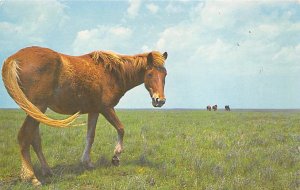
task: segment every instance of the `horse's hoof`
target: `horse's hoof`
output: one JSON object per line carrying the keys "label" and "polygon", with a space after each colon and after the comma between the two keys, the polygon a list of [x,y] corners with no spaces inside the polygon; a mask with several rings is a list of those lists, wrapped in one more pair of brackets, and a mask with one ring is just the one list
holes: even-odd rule
{"label": "horse's hoof", "polygon": [[42,184],[38,179],[34,178],[33,180],[32,178],[32,185],[38,187],[36,186],[41,186]]}
{"label": "horse's hoof", "polygon": [[112,164],[115,166],[119,166],[120,159],[116,156],[113,156],[112,160]]}

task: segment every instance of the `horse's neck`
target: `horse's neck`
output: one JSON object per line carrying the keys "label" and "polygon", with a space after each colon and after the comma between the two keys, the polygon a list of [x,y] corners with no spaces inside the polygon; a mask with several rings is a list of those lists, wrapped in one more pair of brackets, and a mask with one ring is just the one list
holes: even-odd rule
{"label": "horse's neck", "polygon": [[[144,83],[145,68],[140,68],[134,71],[130,70],[131,65],[127,65],[126,67],[125,65],[125,70],[127,69],[131,71],[129,72],[133,72],[133,73],[125,75],[124,79],[125,91],[127,91],[139,85]],[[126,70],[125,72],[127,72]]]}
{"label": "horse's neck", "polygon": [[128,91],[133,88],[139,85],[144,83],[144,72],[142,71],[137,73],[136,72],[135,76],[131,77],[127,76],[124,78],[125,91]]}

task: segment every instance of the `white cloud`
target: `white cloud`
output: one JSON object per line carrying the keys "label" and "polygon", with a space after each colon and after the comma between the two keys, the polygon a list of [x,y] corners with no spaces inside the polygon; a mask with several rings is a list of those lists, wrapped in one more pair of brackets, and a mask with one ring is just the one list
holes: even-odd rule
{"label": "white cloud", "polygon": [[135,18],[138,14],[140,8],[141,2],[141,0],[129,0],[129,6],[127,10],[128,16],[132,18]]}
{"label": "white cloud", "polygon": [[151,51],[149,47],[147,45],[143,45],[141,49],[143,52],[150,52]]}
{"label": "white cloud", "polygon": [[76,55],[77,54],[87,53],[92,51],[101,49],[106,50],[113,50],[113,49],[122,47],[128,39],[130,39],[132,33],[131,29],[125,27],[117,26],[110,27],[108,26],[97,26],[99,27],[93,29],[80,31],[77,34],[75,39],[73,43],[73,51]]}
{"label": "white cloud", "polygon": [[154,14],[158,12],[157,11],[159,10],[159,7],[156,5],[152,3],[148,4],[146,6],[149,11]]}
{"label": "white cloud", "polygon": [[[272,60],[273,62],[277,62],[277,61],[281,63],[282,64],[287,64],[285,65],[290,66],[294,64],[295,64],[297,68],[300,68],[300,64],[297,63],[300,58],[300,43],[295,46],[282,47],[272,56]],[[291,70],[291,72],[297,72],[300,70]]]}
{"label": "white cloud", "polygon": [[[159,38],[156,43],[156,49],[170,51],[174,56],[179,55],[186,58],[186,61],[193,71],[229,74],[236,75],[248,75],[257,74],[257,70],[263,66],[269,68],[265,73],[274,74],[287,73],[292,71],[296,66],[297,59],[299,60],[298,44],[288,43],[283,40],[290,40],[291,36],[297,36],[300,31],[300,23],[296,23],[289,19],[284,12],[280,15],[279,12],[266,14],[261,11],[260,6],[265,5],[262,3],[246,2],[238,3],[231,3],[227,1],[219,1],[215,2],[200,2],[193,10],[190,14],[190,19],[179,23],[177,25],[167,28],[161,33]],[[290,62],[289,66],[281,64],[284,62]],[[274,59],[275,54],[276,62]]]}
{"label": "white cloud", "polygon": [[180,5],[176,4],[176,5],[173,3],[171,2],[167,5],[166,10],[168,13],[179,13],[183,11],[183,9]]}
{"label": "white cloud", "polygon": [[[193,102],[193,104],[181,106],[194,107],[198,101],[200,105],[206,102],[218,102],[238,105],[242,107],[266,107],[287,106],[278,102],[278,98],[292,106],[291,102],[299,102],[294,94],[290,96],[285,93],[300,86],[299,82],[293,79],[300,71],[299,61],[300,57],[300,46],[299,42],[300,22],[295,19],[298,15],[294,16],[296,10],[289,6],[277,4],[267,5],[271,2],[254,2],[250,1],[238,3],[219,1],[201,2],[191,10],[189,19],[183,20],[176,25],[166,27],[160,34],[155,46],[161,51],[169,51],[168,66],[169,70],[168,79],[174,83],[177,87],[172,87],[169,82],[166,87],[166,94],[178,94],[177,89],[188,89],[189,102]],[[174,101],[178,104],[185,101],[173,95]]]}
{"label": "white cloud", "polygon": [[201,34],[200,31],[197,26],[185,25],[187,24],[182,23],[181,24],[167,28],[160,34],[160,37],[156,43],[156,47],[157,49],[162,51],[166,49],[169,49],[175,51],[182,51],[195,47],[196,44],[195,44]]}
{"label": "white cloud", "polygon": [[0,47],[6,47],[6,49],[15,49],[18,45],[33,44],[38,44],[44,42],[44,37],[55,28],[59,28],[63,26],[68,17],[65,13],[65,6],[61,2],[53,0],[54,1],[6,1],[2,4],[1,9],[2,13],[6,18],[6,22],[0,21],[0,32],[1,38],[6,39],[10,39],[8,44],[8,40],[1,40]]}
{"label": "white cloud", "polygon": [[37,33],[35,32],[41,33],[46,31],[51,28],[59,26],[63,26],[64,22],[68,18],[64,12],[66,7],[58,1],[53,0],[51,1],[8,1],[3,5],[2,10],[7,17],[10,17],[11,23],[13,25],[16,27],[20,27],[20,26],[24,28],[24,33]]}

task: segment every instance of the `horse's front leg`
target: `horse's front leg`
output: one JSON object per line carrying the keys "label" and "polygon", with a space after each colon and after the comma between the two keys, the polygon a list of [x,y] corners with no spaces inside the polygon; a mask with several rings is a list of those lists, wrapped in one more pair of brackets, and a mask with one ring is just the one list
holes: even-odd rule
{"label": "horse's front leg", "polygon": [[118,141],[114,151],[114,155],[112,159],[112,161],[113,165],[118,166],[119,164],[120,159],[119,158],[123,149],[123,141],[124,131],[124,127],[118,118],[115,112],[114,108],[108,108],[104,110],[102,114],[103,114],[106,119],[114,126],[117,131],[118,135]]}
{"label": "horse's front leg", "polygon": [[94,141],[95,133],[96,126],[99,114],[100,113],[89,113],[88,116],[88,126],[86,140],[86,144],[81,160],[84,165],[85,166],[89,168],[94,168],[94,166],[92,162],[91,161],[90,154],[92,145]]}

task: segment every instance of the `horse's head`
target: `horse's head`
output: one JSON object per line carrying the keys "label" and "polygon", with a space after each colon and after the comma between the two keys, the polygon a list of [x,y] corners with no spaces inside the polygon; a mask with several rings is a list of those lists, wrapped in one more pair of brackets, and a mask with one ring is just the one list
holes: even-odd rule
{"label": "horse's head", "polygon": [[168,56],[167,52],[161,55],[160,53],[156,52],[152,52],[148,54],[147,61],[147,67],[145,73],[144,79],[144,83],[146,88],[149,92],[152,99],[152,105],[155,107],[161,107],[165,104],[166,100],[164,93],[165,78],[167,74],[167,72],[164,66],[164,63]]}

